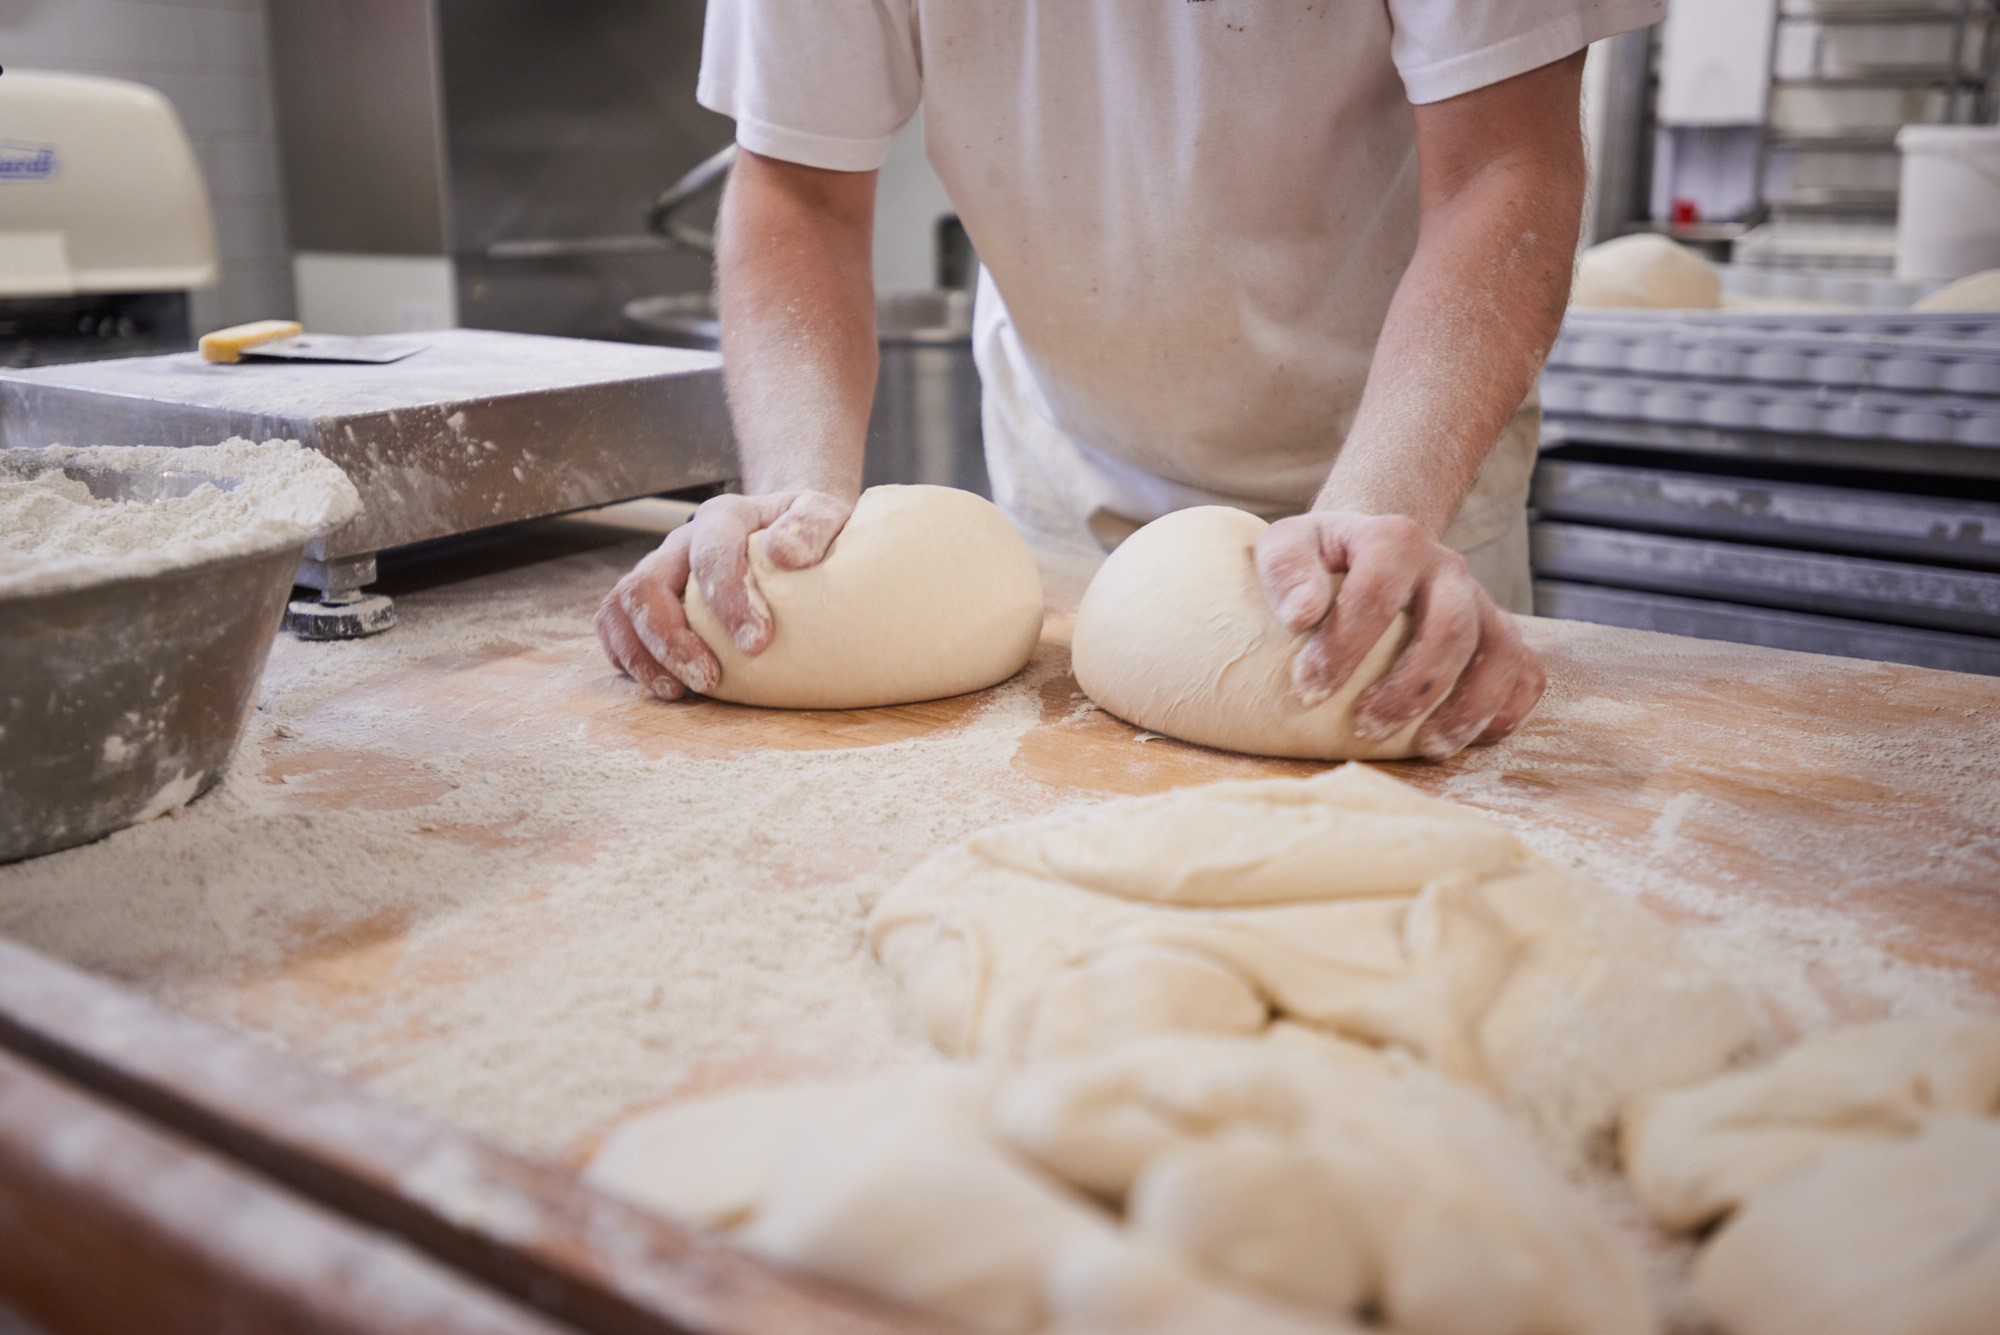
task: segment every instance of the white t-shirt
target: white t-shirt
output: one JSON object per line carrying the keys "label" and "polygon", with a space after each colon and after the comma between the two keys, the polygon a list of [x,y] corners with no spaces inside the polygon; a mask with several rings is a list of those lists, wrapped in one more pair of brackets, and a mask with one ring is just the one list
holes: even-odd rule
{"label": "white t-shirt", "polygon": [[1321,484],[1354,415],[1387,306],[1414,250],[1418,216],[1412,104],[1445,99],[1544,65],[1603,37],[1660,20],[1666,0],[709,0],[698,100],[737,122],[738,143],[765,156],[841,171],[879,168],[894,134],[922,105],[927,151],[1005,305],[1015,356],[1053,425],[1083,446],[1167,480],[1265,509],[1302,508]]}

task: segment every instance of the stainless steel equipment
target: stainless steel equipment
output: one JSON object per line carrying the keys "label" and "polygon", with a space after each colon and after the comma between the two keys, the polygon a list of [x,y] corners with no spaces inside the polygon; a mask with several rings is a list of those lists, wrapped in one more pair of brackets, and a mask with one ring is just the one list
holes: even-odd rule
{"label": "stainless steel equipment", "polygon": [[295,439],[339,463],[362,493],[363,514],[310,545],[298,582],[343,599],[373,581],[379,550],[624,499],[719,484],[736,477],[736,465],[717,356],[707,352],[473,330],[426,333],[422,352],[390,364],[210,363],[191,353],[0,373],[0,445],[37,447],[53,443],[207,445],[234,436]]}
{"label": "stainless steel equipment", "polygon": [[[980,411],[980,381],[971,348],[971,294],[955,289],[881,297],[876,311],[881,360],[868,434],[864,483],[925,483],[954,486],[988,495],[991,487],[985,466]],[[718,348],[720,327],[711,293],[702,292],[645,298],[627,305],[626,318],[637,336],[676,347]]]}
{"label": "stainless steel equipment", "polygon": [[268,8],[288,211],[294,244],[301,252],[357,258],[432,257],[449,267],[458,323],[476,327],[606,338],[622,337],[621,306],[644,294],[697,288],[708,282],[707,264],[640,230],[659,180],[690,168],[732,139],[731,124],[694,101],[704,8],[700,0],[270,0]]}
{"label": "stainless steel equipment", "polygon": [[2000,675],[2000,641],[1980,636],[1859,621],[1855,619],[1737,605],[1696,598],[1577,583],[1537,580],[1534,586],[1535,610],[1544,616],[1797,651],[1911,664],[1943,670]]}
{"label": "stainless steel equipment", "polygon": [[[284,545],[171,571],[13,597],[0,596],[0,793],[0,863],[87,842],[193,800],[219,778],[256,703],[256,687],[281,620],[305,542],[303,536]],[[128,471],[86,454],[61,466],[99,498],[146,500],[188,494],[206,482],[228,488],[235,479],[197,470],[170,473]],[[0,473],[33,477],[53,466],[34,451],[0,451]]]}
{"label": "stainless steel equipment", "polygon": [[1534,478],[1536,609],[1544,614],[1958,670],[2000,671],[2000,318],[1978,314],[1723,311],[1703,314],[1571,313],[1543,379],[1545,448]]}
{"label": "stainless steel equipment", "polygon": [[[864,462],[864,484],[930,483],[991,494],[984,461],[979,379],[971,348],[972,310],[970,291],[943,286],[933,291],[880,297],[877,306],[879,365]],[[714,257],[714,234],[688,220],[725,179],[737,156],[733,144],[713,154],[667,187],[649,208],[645,222],[652,233],[690,253]],[[626,321],[638,337],[674,346],[719,349],[722,333],[712,290],[636,299],[625,307]],[[976,256],[962,266],[968,284],[976,273]]]}

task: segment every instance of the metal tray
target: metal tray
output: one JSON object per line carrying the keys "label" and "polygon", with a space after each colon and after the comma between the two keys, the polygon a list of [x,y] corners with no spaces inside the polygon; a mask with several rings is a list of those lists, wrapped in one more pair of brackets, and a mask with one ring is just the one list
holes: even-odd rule
{"label": "metal tray", "polygon": [[1531,560],[1537,576],[1895,624],[2000,636],[2000,574],[1628,531],[1543,521],[1531,529]]}
{"label": "metal tray", "polygon": [[1750,329],[1690,322],[1667,325],[1643,321],[1607,321],[1566,329],[1549,356],[1551,370],[1776,385],[1877,389],[1985,397],[2000,396],[2000,338],[1974,340],[1799,331],[1786,328]]}
{"label": "metal tray", "polygon": [[1719,457],[1743,462],[1756,461],[1967,478],[2000,479],[2000,451],[1987,447],[1830,437],[1750,430],[1726,430],[1712,427],[1561,416],[1544,412],[1541,439],[1545,449],[1565,445],[1603,446]]}
{"label": "metal tray", "polygon": [[2000,504],[1949,498],[1543,457],[1536,468],[1531,501],[1540,518],[1731,540],[2000,570]]}
{"label": "metal tray", "polygon": [[1618,324],[1650,325],[1655,328],[1679,325],[1708,326],[1737,331],[1769,331],[1925,339],[1962,339],[1992,341],[2000,338],[2000,312],[1894,312],[1699,310],[1648,311],[1570,309],[1562,331],[1564,337]]}
{"label": "metal tray", "polygon": [[1833,389],[1600,374],[1550,369],[1541,378],[1543,411],[1555,417],[1651,422],[1656,424],[1987,448],[2000,447],[2000,398],[1862,389]]}
{"label": "metal tray", "polygon": [[1535,608],[1541,616],[1797,651],[1898,663],[1952,671],[2000,675],[2000,641],[1976,636],[1887,625],[1824,615],[1751,607],[1687,597],[1540,579],[1534,583]]}

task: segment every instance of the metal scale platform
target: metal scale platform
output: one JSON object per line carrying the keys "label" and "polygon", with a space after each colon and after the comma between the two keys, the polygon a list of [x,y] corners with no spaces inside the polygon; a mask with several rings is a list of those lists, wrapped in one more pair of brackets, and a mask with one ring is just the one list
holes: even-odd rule
{"label": "metal scale platform", "polygon": [[376,555],[384,550],[632,498],[718,486],[738,476],[718,355],[701,351],[477,330],[451,330],[410,336],[424,347],[403,360],[385,364],[254,362],[216,365],[191,352],[0,372],[0,448],[72,444],[203,446],[232,437],[295,439],[338,462],[359,489],[362,515],[308,548],[297,581],[321,594],[317,602],[295,603],[291,624],[308,637],[343,638],[374,633],[394,623],[388,599],[363,592],[376,576]]}

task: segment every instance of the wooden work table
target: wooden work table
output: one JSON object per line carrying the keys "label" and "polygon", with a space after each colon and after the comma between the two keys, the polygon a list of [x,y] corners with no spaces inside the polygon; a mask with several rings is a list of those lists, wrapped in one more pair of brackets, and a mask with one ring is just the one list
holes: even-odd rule
{"label": "wooden work table", "polygon": [[[981,785],[988,811],[1021,813],[1223,779],[1311,773],[1316,766],[1232,756],[1140,734],[1081,700],[1066,666],[1073,584],[1057,583],[1042,645],[1024,677],[982,695],[870,712],[789,713],[647,699],[604,666],[588,630],[594,601],[648,541],[606,524],[568,521],[537,526],[505,548],[393,581],[407,626],[373,647],[339,649],[358,670],[329,687],[326,647],[280,641],[268,681],[284,724],[253,730],[229,783],[254,785],[277,813],[370,811],[381,840],[460,840],[509,859],[507,884],[442,899],[421,918],[377,909],[336,922],[299,920],[278,957],[190,982],[188,962],[105,947],[58,898],[66,867],[80,879],[100,863],[68,853],[0,882],[0,926],[33,951],[0,942],[0,1063],[0,1105],[0,1297],[74,1315],[3,1259],[36,1225],[7,1197],[50,1202],[80,1190],[164,1273],[187,1260],[155,1245],[187,1222],[120,1203],[115,1181],[69,1182],[33,1161],[34,1128],[60,1122],[65,1098],[144,1125],[106,1129],[107,1138],[155,1136],[128,1153],[201,1160],[213,1193],[274,1192],[323,1249],[412,1248],[439,1274],[410,1281],[455,1319],[402,1326],[351,1302],[321,1329],[914,1330],[926,1327],[848,1296],[781,1276],[577,1187],[572,1172],[623,1103],[531,1159],[363,1088],[397,1083],[465,1037],[449,1018],[470,988],[531,965],[556,929],[544,885],[588,867],[590,829],[525,839],[509,824],[459,829],[429,816],[457,772],[505,768],[536,748],[570,759],[722,761],[903,746],[911,757],[967,737],[999,708],[1023,719]],[[2000,1007],[2000,681],[1537,620],[1529,632],[1552,674],[1548,699],[1518,737],[1441,764],[1384,767],[1417,786],[1495,813],[1543,848],[1714,934],[1722,950],[1799,960],[1793,989],[1769,996],[1781,1019],[1804,1024],[1904,1008],[1910,997],[1851,964],[1872,952],[1962,1006]],[[890,880],[927,848],[857,836],[803,852],[778,848],[752,890],[779,894],[871,874]],[[198,911],[185,866],[163,857],[157,881],[127,891]],[[785,1054],[707,1076],[704,1086],[777,1078],[810,1066]],[[119,840],[190,839],[226,810],[208,797],[161,835],[138,829]],[[149,993],[285,1046],[280,1053],[145,998]],[[368,1062],[337,1049],[333,1028],[380,1036]],[[286,1282],[322,1297],[340,1290],[333,1265]],[[246,1290],[266,1306],[304,1299],[274,1279]],[[491,628],[432,642],[423,631],[456,618]],[[228,1248],[198,1248],[204,1274],[233,1274]],[[909,809],[904,824],[947,829],[949,815]],[[362,714],[394,723],[361,736],[349,725]],[[394,1019],[415,1011],[442,1017],[425,1027]],[[281,886],[256,911],[286,912]],[[76,1329],[117,1329],[100,1314]],[[284,712],[287,689],[311,703]]]}

